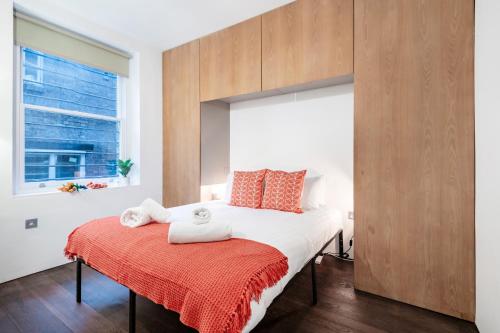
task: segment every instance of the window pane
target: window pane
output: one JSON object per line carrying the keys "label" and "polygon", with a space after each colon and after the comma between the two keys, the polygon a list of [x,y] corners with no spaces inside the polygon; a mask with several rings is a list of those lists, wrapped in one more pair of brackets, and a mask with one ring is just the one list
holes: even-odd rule
{"label": "window pane", "polygon": [[31,84],[32,83],[41,83],[40,72],[40,71],[34,68],[28,67],[26,67],[25,72],[25,80],[29,80]]}
{"label": "window pane", "polygon": [[26,182],[46,181],[49,177],[49,164],[50,154],[43,152],[27,152],[25,156],[25,166],[26,164],[25,173],[25,178]]}
{"label": "window pane", "polygon": [[25,76],[23,82],[23,103],[33,105],[50,107],[67,110],[71,110],[113,117],[117,117],[117,75],[71,61],[26,48],[22,48],[23,58],[23,64]]}
{"label": "window pane", "polygon": [[72,154],[63,154],[57,155],[56,162],[56,179],[73,179],[82,177],[80,170],[86,168],[81,164],[82,155]]}
{"label": "window pane", "polygon": [[40,59],[39,54],[41,54],[41,53],[26,49],[25,50],[25,59],[26,63],[36,66],[39,64]]}
{"label": "window pane", "polygon": [[[25,164],[25,181],[30,182],[44,180],[56,180],[82,178],[92,178],[117,176],[117,169],[116,162],[119,155],[119,122],[81,117],[31,109],[25,109],[25,147],[26,151]],[[45,156],[41,165],[41,156]]]}

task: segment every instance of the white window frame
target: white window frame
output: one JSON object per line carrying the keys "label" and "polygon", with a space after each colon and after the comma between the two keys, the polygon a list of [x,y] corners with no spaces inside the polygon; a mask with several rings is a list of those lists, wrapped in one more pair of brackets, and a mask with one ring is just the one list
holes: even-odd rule
{"label": "white window frame", "polygon": [[15,184],[14,188],[16,194],[28,194],[42,192],[51,192],[65,183],[71,181],[86,184],[89,182],[107,182],[111,185],[118,184],[117,180],[119,175],[112,177],[86,178],[77,178],[69,180],[61,180],[34,182],[25,182],[25,124],[24,120],[26,108],[54,113],[100,120],[114,121],[118,123],[120,140],[119,145],[119,154],[118,158],[122,159],[127,156],[126,147],[126,95],[127,79],[117,75],[117,116],[113,117],[100,115],[77,111],[60,109],[49,107],[24,104],[23,99],[23,87],[24,71],[22,67],[23,61],[23,54],[20,46],[15,45],[14,50],[15,67],[14,84],[16,89],[14,111],[15,131],[14,162],[14,174]]}

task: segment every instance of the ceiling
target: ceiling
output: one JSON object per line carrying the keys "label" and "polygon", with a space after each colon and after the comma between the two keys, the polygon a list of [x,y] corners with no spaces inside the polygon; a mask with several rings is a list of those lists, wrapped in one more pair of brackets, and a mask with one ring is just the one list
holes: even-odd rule
{"label": "ceiling", "polygon": [[136,0],[45,0],[46,2],[87,19],[105,27],[144,41],[149,44],[162,50],[171,48],[265,12],[293,1],[291,0],[144,0],[140,1]]}

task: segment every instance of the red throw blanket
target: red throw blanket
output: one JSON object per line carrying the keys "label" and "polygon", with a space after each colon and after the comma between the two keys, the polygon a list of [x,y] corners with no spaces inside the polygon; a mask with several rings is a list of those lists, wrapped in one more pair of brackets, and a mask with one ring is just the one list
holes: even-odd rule
{"label": "red throw blanket", "polygon": [[68,237],[65,254],[69,258],[79,257],[92,267],[104,274],[156,303],[179,313],[181,322],[202,332],[241,332],[251,315],[250,302],[254,299],[259,300],[263,290],[276,284],[288,271],[287,258],[278,250],[270,246],[253,241],[241,239],[231,239],[223,242],[187,244],[168,244],[167,239],[169,224],[154,223],[138,228],[128,228],[121,225],[118,217],[110,217],[89,222],[75,229]]}

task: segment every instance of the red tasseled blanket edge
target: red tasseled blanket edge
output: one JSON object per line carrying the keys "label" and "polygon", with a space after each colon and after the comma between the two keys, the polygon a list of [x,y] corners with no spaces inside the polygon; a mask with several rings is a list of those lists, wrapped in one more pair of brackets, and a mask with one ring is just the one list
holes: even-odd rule
{"label": "red tasseled blanket edge", "polygon": [[[255,274],[249,281],[246,286],[235,310],[229,316],[224,326],[224,332],[241,332],[251,316],[251,309],[250,304],[252,300],[260,301],[260,299],[264,289],[274,286],[281,278],[287,274],[289,266],[288,265],[288,257],[283,257],[279,262],[267,266]],[[77,259],[77,254],[68,251],[68,243],[64,250],[65,257],[73,261]],[[75,231],[76,232],[78,228],[77,228],[68,235],[69,240]]]}
{"label": "red tasseled blanket edge", "polygon": [[70,252],[68,248],[69,246],[69,241],[74,233],[80,228],[78,227],[74,229],[73,230],[67,237],[67,240],[66,245],[64,249],[64,256],[70,260],[75,261],[77,257],[77,255],[73,253]]}
{"label": "red tasseled blanket edge", "polygon": [[260,301],[261,296],[265,288],[273,287],[288,271],[288,259],[285,257],[278,262],[278,263],[266,266],[252,277],[245,288],[237,307],[227,320],[224,331],[227,332],[241,332],[244,327],[250,318],[251,314],[250,304],[252,300]]}

